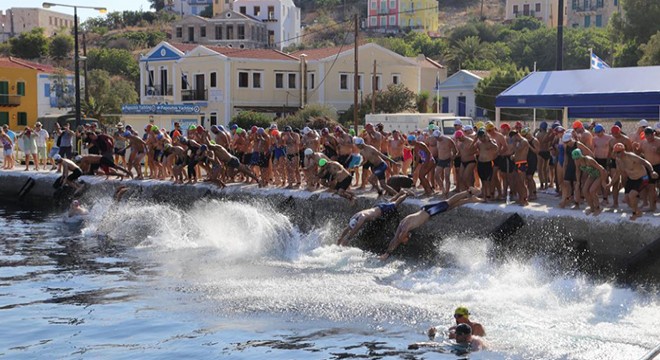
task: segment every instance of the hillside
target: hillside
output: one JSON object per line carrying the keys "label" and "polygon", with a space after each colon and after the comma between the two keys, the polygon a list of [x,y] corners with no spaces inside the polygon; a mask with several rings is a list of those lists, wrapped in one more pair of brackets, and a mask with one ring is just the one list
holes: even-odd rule
{"label": "hillside", "polygon": [[[439,0],[440,14],[439,13],[440,33],[445,34],[456,27],[466,23],[472,19],[478,19],[481,15],[481,0]],[[483,0],[483,18],[488,21],[500,22],[504,20],[504,15],[506,0]]]}

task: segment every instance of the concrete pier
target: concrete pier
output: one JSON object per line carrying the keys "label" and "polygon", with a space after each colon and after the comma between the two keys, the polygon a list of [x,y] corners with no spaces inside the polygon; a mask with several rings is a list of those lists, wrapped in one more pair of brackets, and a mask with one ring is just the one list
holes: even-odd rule
{"label": "concrete pier", "polygon": [[[471,204],[436,217],[412,234],[411,241],[397,252],[402,256],[412,256],[430,261],[441,261],[443,255],[439,253],[438,246],[445,237],[463,234],[474,237],[493,239],[493,257],[549,255],[566,269],[584,269],[629,280],[646,279],[660,280],[660,252],[649,252],[642,267],[631,267],[629,263],[640,251],[660,238],[660,213],[647,213],[635,221],[629,221],[630,211],[625,204],[621,204],[621,210],[604,212],[597,217],[587,216],[580,210],[554,208],[559,199],[549,194],[539,193],[539,200],[526,207],[503,203]],[[361,194],[355,204],[350,204],[347,200],[323,191],[312,192],[274,188],[261,189],[253,185],[232,184],[223,190],[211,184],[175,185],[168,181],[148,180],[107,181],[100,177],[82,176],[82,180],[88,184],[82,201],[93,201],[94,196],[101,194],[111,195],[118,185],[130,186],[132,197],[152,201],[184,204],[207,198],[214,198],[238,201],[261,202],[275,210],[285,213],[304,231],[331,222],[338,231],[355,212],[372,206],[378,202],[374,193]],[[59,175],[52,172],[15,171],[0,171],[0,196],[7,201],[16,201],[20,190],[31,177],[35,184],[20,201],[47,203],[52,201],[54,192],[52,185]],[[365,229],[353,245],[376,252],[383,251],[393,234],[399,220],[435,198],[423,199],[411,198],[402,203],[398,218],[379,222]],[[493,236],[493,231],[500,227],[504,230],[501,236]],[[517,213],[520,217],[500,226]],[[625,274],[627,268],[634,268],[634,273]]]}

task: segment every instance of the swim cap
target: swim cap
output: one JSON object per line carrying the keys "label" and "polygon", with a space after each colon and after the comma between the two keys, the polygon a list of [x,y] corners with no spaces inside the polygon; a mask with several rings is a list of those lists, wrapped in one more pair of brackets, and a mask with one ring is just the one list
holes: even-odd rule
{"label": "swim cap", "polygon": [[132,134],[132,132],[130,131],[125,131],[123,135],[125,137],[131,136]]}
{"label": "swim cap", "polygon": [[472,333],[472,329],[469,324],[464,323],[460,323],[462,324],[457,325],[455,329],[455,334],[458,335],[471,335]]}
{"label": "swim cap", "polygon": [[554,131],[558,133],[564,132],[565,130],[562,126],[558,126],[554,128]]}
{"label": "swim cap", "polygon": [[621,152],[625,151],[625,146],[623,144],[619,143],[618,143],[613,146],[613,152],[618,153],[616,152]]}
{"label": "swim cap", "polygon": [[639,127],[647,127],[649,125],[647,120],[645,119],[643,119],[639,121],[638,126]]}
{"label": "swim cap", "polygon": [[353,138],[353,141],[355,145],[363,145],[364,143],[364,139],[361,138],[356,136],[356,137]]}
{"label": "swim cap", "polygon": [[276,129],[272,131],[272,135],[278,137],[280,136],[280,134],[279,130]]}
{"label": "swim cap", "polygon": [[327,160],[322,158],[320,159],[319,160],[318,164],[320,167],[324,167],[327,163]]}
{"label": "swim cap", "polygon": [[349,135],[354,136],[355,136],[355,130],[353,129],[349,129]]}
{"label": "swim cap", "polygon": [[551,128],[553,129],[557,129],[556,128],[561,126],[560,122],[556,121],[552,124]]}
{"label": "swim cap", "polygon": [[77,206],[81,205],[80,204],[79,200],[73,200],[72,203],[72,205]]}
{"label": "swim cap", "polygon": [[526,127],[524,128],[520,131],[521,135],[525,136],[530,133],[530,128]]}
{"label": "swim cap", "polygon": [[310,148],[308,148],[304,150],[304,154],[305,156],[309,156],[313,154],[315,152]]}
{"label": "swim cap", "polygon": [[220,130],[219,129],[218,126],[214,125],[213,124],[210,128],[211,132],[216,133]]}
{"label": "swim cap", "polygon": [[469,131],[473,131],[473,127],[470,125],[466,125],[464,126],[464,130],[465,132]]}
{"label": "swim cap", "polygon": [[475,128],[478,129],[483,128],[485,126],[484,122],[480,121],[475,124]]}
{"label": "swim cap", "polygon": [[132,130],[132,126],[128,125],[126,127],[125,125],[125,130]]}
{"label": "swim cap", "polygon": [[189,130],[196,130],[196,126],[194,125],[190,125],[188,129]]}
{"label": "swim cap", "polygon": [[495,129],[497,127],[490,121],[488,121],[485,125],[485,129],[488,131]]}
{"label": "swim cap", "polygon": [[233,124],[230,126],[230,130],[236,130],[238,129],[238,125],[237,124]]}
{"label": "swim cap", "polygon": [[354,229],[357,224],[358,220],[354,218],[351,218],[349,222],[349,227],[352,229]]}
{"label": "swim cap", "polygon": [[337,132],[341,132],[343,131],[341,127],[341,125],[340,127],[339,125],[335,127],[334,130],[335,134]]}
{"label": "swim cap", "polygon": [[523,124],[519,121],[517,121],[514,126],[514,128],[520,128],[520,130],[523,126]]}
{"label": "swim cap", "polygon": [[76,155],[74,159],[75,162],[80,162],[82,160],[82,156],[80,155]]}
{"label": "swim cap", "polygon": [[572,151],[571,155],[574,160],[580,159],[580,158],[584,157],[581,150],[579,148]]}
{"label": "swim cap", "polygon": [[604,128],[601,124],[597,124],[594,128],[594,132],[597,133],[604,132]]}
{"label": "swim cap", "polygon": [[158,134],[156,137],[158,141],[159,140],[163,139],[164,136],[162,134]]}
{"label": "swim cap", "polygon": [[254,134],[255,133],[256,133],[258,129],[256,125],[255,127],[254,124],[251,128],[250,132]]}
{"label": "swim cap", "polygon": [[265,134],[265,129],[260,127],[257,130],[257,134],[261,135]]}
{"label": "swim cap", "polygon": [[270,125],[270,130],[274,130],[279,128],[278,127],[277,124],[274,123]]}
{"label": "swim cap", "polygon": [[202,144],[204,145],[201,145],[200,149],[203,153],[204,152],[208,150],[208,146],[206,144]]}
{"label": "swim cap", "polygon": [[432,135],[435,137],[439,137],[441,136],[441,132],[438,130],[434,130]]}
{"label": "swim cap", "polygon": [[242,134],[244,131],[243,129],[239,127],[239,128],[236,129],[236,133],[238,134]]}
{"label": "swim cap", "polygon": [[464,135],[463,131],[459,130],[455,132],[454,137],[458,139],[463,137]]}
{"label": "swim cap", "polygon": [[179,143],[180,142],[184,144],[187,144],[188,140],[186,137],[181,136],[179,139]]}
{"label": "swim cap", "polygon": [[573,139],[572,136],[572,132],[568,131],[570,132],[565,132],[562,137],[562,142],[565,143],[571,141]]}
{"label": "swim cap", "polygon": [[623,128],[621,121],[615,121],[614,125],[619,126],[619,128]]}
{"label": "swim cap", "polygon": [[647,127],[644,129],[644,133],[647,134],[654,134],[654,129],[650,127]]}
{"label": "swim cap", "polygon": [[546,130],[548,127],[548,123],[544,121],[540,123],[540,129]]}
{"label": "swim cap", "polygon": [[62,159],[62,158],[59,154],[55,154],[53,157],[53,160],[57,162],[61,161]]}
{"label": "swim cap", "polygon": [[482,136],[486,134],[486,130],[482,127],[481,129],[480,127],[477,133],[477,136]]}
{"label": "swim cap", "polygon": [[166,143],[164,146],[164,150],[167,150],[171,148],[173,146],[169,143]]}
{"label": "swim cap", "polygon": [[500,129],[506,132],[508,132],[511,128],[509,124],[507,123],[503,123],[500,125]]}
{"label": "swim cap", "polygon": [[329,129],[327,128],[323,128],[321,132],[323,134],[329,134]]}
{"label": "swim cap", "polygon": [[454,315],[460,315],[466,317],[470,316],[468,308],[464,307],[465,306],[460,306],[455,309]]}
{"label": "swim cap", "polygon": [[416,141],[416,136],[414,135],[409,135],[407,138],[408,142],[411,142]]}
{"label": "swim cap", "polygon": [[572,124],[572,128],[574,129],[578,129],[583,128],[583,123],[577,120]]}
{"label": "swim cap", "polygon": [[302,129],[302,133],[306,135],[307,134],[312,131],[311,130],[309,127],[305,127]]}
{"label": "swim cap", "polygon": [[611,133],[614,134],[620,134],[621,132],[621,128],[619,126],[615,125],[611,128]]}
{"label": "swim cap", "polygon": [[365,125],[365,129],[373,129],[373,125],[372,123],[368,123]]}
{"label": "swim cap", "polygon": [[463,124],[461,120],[460,119],[456,119],[453,124],[455,126],[462,126]]}

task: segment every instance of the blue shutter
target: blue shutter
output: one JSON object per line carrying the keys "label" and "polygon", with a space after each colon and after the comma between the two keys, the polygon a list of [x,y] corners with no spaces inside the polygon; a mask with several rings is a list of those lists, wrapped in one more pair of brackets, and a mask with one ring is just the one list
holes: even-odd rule
{"label": "blue shutter", "polygon": [[46,83],[45,85],[44,83],[44,97],[49,98],[50,96],[50,83]]}

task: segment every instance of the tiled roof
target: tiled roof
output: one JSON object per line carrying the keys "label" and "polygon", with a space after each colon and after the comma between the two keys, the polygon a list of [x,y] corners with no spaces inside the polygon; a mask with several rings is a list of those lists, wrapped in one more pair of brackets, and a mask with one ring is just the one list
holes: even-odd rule
{"label": "tiled roof", "polygon": [[[39,71],[37,72],[53,73],[57,71],[57,68],[50,65],[47,65],[13,57],[0,57],[0,68],[14,68],[31,69]],[[68,70],[64,72],[70,73]]]}
{"label": "tiled roof", "polygon": [[484,78],[488,77],[491,73],[491,71],[481,70],[465,70],[483,79]]}
{"label": "tiled roof", "polygon": [[171,43],[172,46],[183,52],[188,52],[201,45],[211,50],[231,58],[257,59],[272,60],[297,60],[299,59],[274,49],[241,49],[224,47],[201,44],[193,44]]}
{"label": "tiled roof", "polygon": [[335,56],[339,53],[342,53],[354,49],[354,44],[347,44],[342,47],[342,46],[331,47],[325,48],[309,49],[296,51],[289,55],[299,58],[303,54],[307,55],[307,60],[319,60],[327,58],[331,56]]}
{"label": "tiled roof", "polygon": [[424,57],[424,60],[422,60],[418,57],[419,58],[412,58],[412,57],[408,59],[410,59],[417,62],[421,67],[437,69],[442,69],[446,67],[428,57]]}

